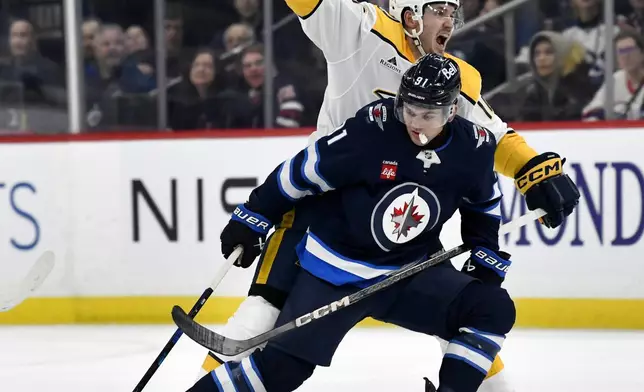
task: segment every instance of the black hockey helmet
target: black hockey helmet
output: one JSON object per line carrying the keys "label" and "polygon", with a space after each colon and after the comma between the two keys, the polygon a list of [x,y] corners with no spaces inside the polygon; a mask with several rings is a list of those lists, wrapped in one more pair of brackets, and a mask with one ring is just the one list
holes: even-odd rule
{"label": "black hockey helmet", "polygon": [[446,123],[451,113],[452,105],[456,103],[461,89],[461,80],[459,66],[454,60],[432,53],[421,57],[417,62],[404,73],[395,101],[395,115],[403,123],[403,109],[406,104],[424,109],[433,109],[442,114],[444,121],[442,125]]}

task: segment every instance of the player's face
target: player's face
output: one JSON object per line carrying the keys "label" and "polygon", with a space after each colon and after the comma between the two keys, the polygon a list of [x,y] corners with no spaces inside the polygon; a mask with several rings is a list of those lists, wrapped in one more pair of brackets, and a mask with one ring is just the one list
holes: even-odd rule
{"label": "player's face", "polygon": [[533,59],[536,71],[539,76],[544,77],[550,76],[554,72],[555,56],[555,51],[553,45],[548,41],[541,41],[535,46],[533,55]]}
{"label": "player's face", "polygon": [[437,136],[442,130],[448,119],[449,112],[449,108],[428,109],[403,102],[402,112],[403,116],[403,121],[406,125],[407,131],[413,143],[419,146],[424,146]]}
{"label": "player's face", "polygon": [[438,3],[426,5],[423,17],[423,32],[420,38],[423,47],[427,53],[431,53],[444,54],[448,42],[454,30],[455,24],[456,11],[455,6]]}

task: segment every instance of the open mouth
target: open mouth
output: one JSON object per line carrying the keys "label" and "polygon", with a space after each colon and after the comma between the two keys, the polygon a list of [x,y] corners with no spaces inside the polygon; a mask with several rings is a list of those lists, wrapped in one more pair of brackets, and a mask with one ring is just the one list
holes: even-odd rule
{"label": "open mouth", "polygon": [[448,36],[445,34],[440,34],[436,37],[436,41],[439,46],[443,48],[444,48],[446,43],[448,39]]}

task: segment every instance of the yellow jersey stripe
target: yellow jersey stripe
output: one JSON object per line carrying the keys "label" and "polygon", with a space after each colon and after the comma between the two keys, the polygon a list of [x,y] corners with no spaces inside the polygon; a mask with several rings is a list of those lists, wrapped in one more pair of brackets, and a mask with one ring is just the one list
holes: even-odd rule
{"label": "yellow jersey stripe", "polygon": [[444,56],[453,60],[458,64],[461,74],[461,82],[462,84],[461,93],[472,105],[476,105],[480,98],[482,85],[482,81],[480,73],[475,68],[465,61],[446,52]]}
{"label": "yellow jersey stripe", "polygon": [[321,4],[323,0],[286,0],[287,5],[292,9],[294,13],[300,17],[300,18],[305,19],[311,16]]}
{"label": "yellow jersey stripe", "polygon": [[271,270],[282,242],[286,230],[292,227],[296,211],[292,210],[284,214],[280,227],[276,229],[270,239],[257,277],[254,283],[259,284],[266,284]]}
{"label": "yellow jersey stripe", "polygon": [[376,20],[371,32],[390,45],[395,49],[398,55],[410,62],[415,63],[415,57],[409,44],[401,24],[395,20],[382,9],[374,6],[376,13]]}

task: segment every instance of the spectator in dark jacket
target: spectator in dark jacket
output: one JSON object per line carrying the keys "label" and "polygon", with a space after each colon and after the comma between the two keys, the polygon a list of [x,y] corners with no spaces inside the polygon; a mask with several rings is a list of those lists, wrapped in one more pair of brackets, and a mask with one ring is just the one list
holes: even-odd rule
{"label": "spectator in dark jacket", "polygon": [[274,77],[273,83],[274,87],[273,99],[274,126],[281,128],[291,128],[301,126],[301,120],[303,115],[304,107],[299,98],[298,93],[293,81],[285,75],[279,74],[274,64],[264,64],[264,48],[260,43],[244,49],[241,56],[241,65],[245,85],[242,89],[250,104],[247,109],[247,117],[250,121],[249,126],[253,128],[264,128],[264,82],[267,77]]}
{"label": "spectator in dark jacket", "polygon": [[555,32],[539,32],[533,39],[530,45],[530,63],[533,75],[533,80],[527,87],[525,91],[525,98],[519,114],[519,120],[530,121],[546,121],[579,120],[581,116],[581,110],[591,99],[595,89],[588,81],[588,64],[584,62],[585,50],[581,43],[568,39]]}
{"label": "spectator in dark jacket", "polygon": [[[113,129],[118,129],[122,130],[133,122],[129,107],[128,101],[134,97],[143,95],[142,100],[153,100],[149,98],[145,98],[146,94],[155,88],[156,84],[154,74],[147,74],[141,71],[137,63],[130,59],[126,59],[125,37],[121,26],[108,24],[102,26],[95,38],[94,45],[94,60],[86,65],[85,72],[87,111],[88,109],[87,119],[89,127],[102,130]],[[151,124],[152,120],[147,118],[134,121],[138,123]],[[146,111],[139,110],[139,115],[147,115]],[[144,107],[149,106],[147,102],[140,104]]]}
{"label": "spectator in dark jacket", "polygon": [[244,103],[240,95],[231,91],[220,91],[220,85],[214,53],[208,49],[202,49],[197,52],[192,62],[189,72],[180,83],[170,88],[168,93],[169,101],[169,126],[176,131],[202,129],[221,129],[238,128],[243,126],[242,111]]}
{"label": "spectator in dark jacket", "polygon": [[0,65],[0,80],[6,84],[15,83],[18,88],[21,100],[28,104],[36,104],[63,105],[65,101],[64,94],[64,76],[61,69],[52,61],[42,56],[37,50],[32,23],[23,19],[11,21],[9,31],[9,48],[10,56],[3,59]]}
{"label": "spectator in dark jacket", "polygon": [[136,63],[126,61],[125,37],[122,28],[117,25],[103,25],[97,34],[94,43],[94,49],[95,61],[88,64],[85,70],[86,82],[94,94],[100,95],[105,92],[109,93],[117,91],[125,93],[146,93],[155,88],[155,81],[153,76],[142,73],[138,68]]}

